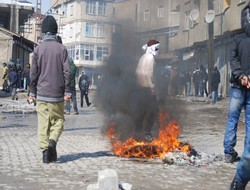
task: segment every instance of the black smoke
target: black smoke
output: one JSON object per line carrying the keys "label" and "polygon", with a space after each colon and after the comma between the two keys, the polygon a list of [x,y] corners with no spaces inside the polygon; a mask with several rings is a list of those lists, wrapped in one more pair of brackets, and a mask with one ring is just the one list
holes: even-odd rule
{"label": "black smoke", "polygon": [[[121,138],[118,140],[125,140],[134,135],[135,129],[135,121],[144,111],[145,106],[140,106],[148,103],[138,87],[136,81],[135,71],[139,60],[135,58],[136,52],[132,52],[131,50],[135,50],[135,44],[132,45],[131,39],[132,33],[130,36],[128,31],[129,40],[125,40],[128,38],[116,35],[116,39],[113,43],[113,52],[103,66],[102,71],[102,76],[100,82],[98,83],[96,96],[98,105],[106,115],[107,120],[103,127],[104,132],[111,122],[115,121],[115,127],[116,137]],[[154,76],[154,80],[157,90],[157,97],[159,110],[165,109],[174,117],[179,114],[184,107],[182,103],[180,108],[179,105],[175,98],[168,96],[168,85],[170,82],[170,73],[164,72],[165,65],[158,65],[156,59],[156,64]],[[153,136],[156,137],[158,133],[159,125],[156,119],[152,132]],[[144,43],[139,45],[140,47],[146,43],[145,41]],[[141,56],[144,53],[141,49]]]}

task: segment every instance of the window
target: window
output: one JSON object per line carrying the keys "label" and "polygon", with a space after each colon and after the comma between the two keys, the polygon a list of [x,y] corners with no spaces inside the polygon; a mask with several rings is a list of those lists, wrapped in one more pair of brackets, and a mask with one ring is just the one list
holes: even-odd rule
{"label": "window", "polygon": [[94,24],[88,23],[86,23],[86,34],[84,35],[89,36],[91,37],[94,36]]}
{"label": "window", "polygon": [[190,18],[190,11],[187,11],[185,14],[184,31],[185,30],[189,30],[189,29],[194,27],[194,23]]}
{"label": "window", "polygon": [[89,37],[105,37],[105,29],[104,25],[103,25],[96,23],[86,23],[86,33],[85,35]]}
{"label": "window", "polygon": [[161,18],[164,16],[164,6],[162,5],[161,4],[158,8],[158,17]]}
{"label": "window", "polygon": [[88,1],[86,7],[86,12],[87,14],[91,14],[95,15],[96,13],[96,2]]}
{"label": "window", "polygon": [[94,46],[92,45],[85,44],[81,44],[80,47],[80,60],[88,60],[93,61],[94,59]]}
{"label": "window", "polygon": [[144,21],[149,21],[149,18],[150,14],[149,16],[150,12],[148,9],[144,11]]}
{"label": "window", "polygon": [[149,21],[150,13],[150,11],[148,9],[144,11],[144,21]]}
{"label": "window", "polygon": [[223,2],[218,1],[220,0],[215,0],[213,5],[214,7],[215,14],[219,14],[223,12],[224,10],[223,11],[224,7],[225,5],[226,7],[226,3],[222,4]]}
{"label": "window", "polygon": [[87,1],[86,8],[86,14],[97,15],[95,14],[102,15],[106,15],[106,4],[105,2],[93,1]]}
{"label": "window", "polygon": [[70,58],[75,59],[75,46],[69,46],[71,47],[67,48],[68,49],[68,53]]}
{"label": "window", "polygon": [[99,2],[98,7],[98,15],[105,15],[106,13],[106,6],[105,2]]}
{"label": "window", "polygon": [[99,61],[103,61],[104,57],[105,57],[109,55],[109,51],[108,47],[102,46],[97,46],[96,60],[97,59]]}

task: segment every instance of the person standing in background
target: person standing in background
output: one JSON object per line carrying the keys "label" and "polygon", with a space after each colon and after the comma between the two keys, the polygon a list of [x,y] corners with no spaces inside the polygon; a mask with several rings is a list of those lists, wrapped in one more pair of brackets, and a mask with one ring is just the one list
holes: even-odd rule
{"label": "person standing in background", "polygon": [[220,74],[218,68],[215,66],[211,74],[211,84],[212,100],[212,104],[215,104],[218,98],[218,88],[220,81]]}
{"label": "person standing in background", "polygon": [[[75,79],[77,72],[77,68],[75,64],[74,63],[73,59],[70,59],[70,74],[71,72],[70,79],[70,83],[71,95],[71,99],[73,103],[74,115],[78,115],[79,114],[77,105],[76,92],[76,83]],[[66,115],[70,115],[70,110],[71,106],[70,105],[70,101],[67,101],[66,104]]]}
{"label": "person standing in background", "polygon": [[200,80],[201,76],[200,78],[200,72],[198,68],[197,67],[193,73],[193,78],[194,92],[195,97],[199,96],[199,88]]}
{"label": "person standing in background", "polygon": [[80,106],[83,107],[83,98],[85,98],[86,103],[88,107],[92,104],[89,101],[89,97],[88,97],[90,82],[89,78],[83,70],[82,73],[82,74],[79,79],[79,83],[77,84],[79,84],[80,94]]}
{"label": "person standing in background", "polygon": [[191,90],[191,82],[192,74],[190,69],[188,69],[185,74],[185,80],[184,78],[185,82],[185,96],[190,96]]}
{"label": "person standing in background", "polygon": [[2,76],[3,82],[3,89],[1,89],[7,92],[9,91],[9,83],[8,85],[9,76],[8,78],[9,73],[9,69],[6,63],[3,63],[3,78]]}
{"label": "person standing in background", "polygon": [[36,101],[36,109],[38,120],[38,136],[39,146],[42,151],[43,157],[42,159],[43,163],[49,163],[57,160],[57,155],[56,146],[64,128],[64,101],[69,101],[71,96],[70,85],[70,68],[68,52],[65,46],[58,42],[56,36],[58,28],[55,18],[49,14],[43,19],[41,27],[42,33],[42,42],[36,46],[33,53],[30,74],[30,87],[29,102],[32,102]]}
{"label": "person standing in background", "polygon": [[30,65],[31,64],[27,63],[24,69],[22,74],[23,82],[23,88],[26,93],[26,90],[28,95],[30,93],[28,92],[29,90],[29,85],[30,79],[29,75],[30,71]]}
{"label": "person standing in background", "polygon": [[11,99],[14,100],[18,100],[17,90],[18,86],[18,75],[14,67],[14,65],[10,67],[9,72],[9,78],[10,86],[9,84],[11,95]]}

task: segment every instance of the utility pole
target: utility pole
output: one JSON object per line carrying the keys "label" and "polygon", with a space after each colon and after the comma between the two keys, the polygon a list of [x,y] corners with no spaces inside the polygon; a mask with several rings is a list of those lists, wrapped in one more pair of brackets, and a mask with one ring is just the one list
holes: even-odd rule
{"label": "utility pole", "polygon": [[[208,79],[209,93],[211,92],[211,88],[210,84],[211,80],[211,72],[214,67],[214,21],[213,21],[209,23],[208,24],[208,41],[207,45],[208,51]],[[214,7],[213,2],[215,1],[209,0],[208,1],[208,10],[214,10]]]}
{"label": "utility pole", "polygon": [[36,2],[36,6],[35,21],[35,37],[34,41],[37,42],[38,42],[41,36],[41,20],[42,16],[41,11],[41,0],[37,0]]}

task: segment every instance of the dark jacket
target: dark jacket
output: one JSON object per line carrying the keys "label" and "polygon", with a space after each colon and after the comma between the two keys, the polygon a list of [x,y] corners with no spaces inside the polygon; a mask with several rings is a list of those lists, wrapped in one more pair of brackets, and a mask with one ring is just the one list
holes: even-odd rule
{"label": "dark jacket", "polygon": [[90,83],[89,77],[87,75],[83,74],[79,79],[79,89],[82,91],[88,92]]}
{"label": "dark jacket", "polygon": [[22,74],[22,78],[26,78],[26,84],[29,84],[30,82],[30,76],[29,78],[30,72],[30,68],[27,64],[24,69]]}
{"label": "dark jacket", "polygon": [[235,42],[233,51],[232,52],[232,57],[230,63],[232,74],[231,72],[231,77],[230,82],[235,85],[240,86],[241,86],[241,78],[244,76],[250,76],[250,49],[250,24],[247,19],[247,11],[250,11],[245,8],[245,9],[242,10],[241,21],[242,25],[243,33],[239,34],[234,37],[234,42]]}
{"label": "dark jacket", "polygon": [[70,74],[71,72],[70,77],[70,83],[71,89],[75,89],[76,83],[75,78],[77,73],[77,69],[76,65],[75,65],[73,60],[70,60]]}
{"label": "dark jacket", "polygon": [[57,41],[55,35],[52,35],[43,37],[43,42],[34,49],[30,73],[30,96],[36,96],[38,100],[49,102],[59,102],[64,101],[64,95],[71,95],[70,90],[70,70],[69,59],[67,50],[64,45],[63,45]]}
{"label": "dark jacket", "polygon": [[220,82],[220,74],[218,69],[213,69],[213,71],[211,73],[211,91],[217,91],[218,90],[218,86]]}
{"label": "dark jacket", "polygon": [[17,88],[18,84],[18,76],[16,71],[12,68],[9,70],[9,76],[8,74],[9,78],[10,86],[13,88]]}

